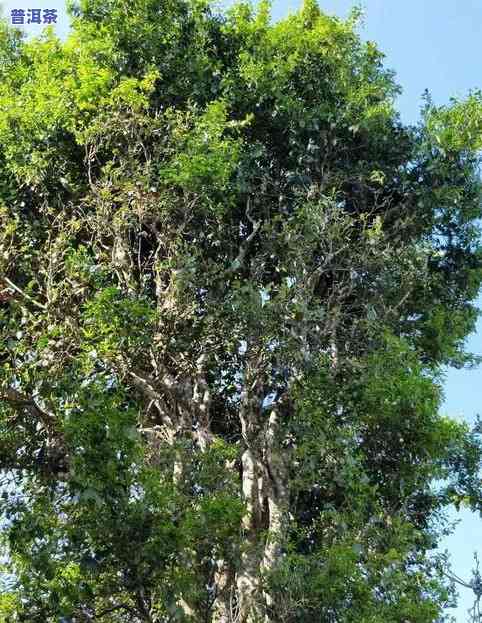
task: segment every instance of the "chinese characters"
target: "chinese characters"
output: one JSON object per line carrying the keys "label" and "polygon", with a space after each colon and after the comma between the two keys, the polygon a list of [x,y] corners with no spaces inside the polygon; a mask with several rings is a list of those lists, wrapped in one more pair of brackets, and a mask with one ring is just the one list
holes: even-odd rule
{"label": "chinese characters", "polygon": [[11,20],[11,24],[15,25],[34,24],[57,24],[57,9],[30,9],[14,9],[10,11]]}

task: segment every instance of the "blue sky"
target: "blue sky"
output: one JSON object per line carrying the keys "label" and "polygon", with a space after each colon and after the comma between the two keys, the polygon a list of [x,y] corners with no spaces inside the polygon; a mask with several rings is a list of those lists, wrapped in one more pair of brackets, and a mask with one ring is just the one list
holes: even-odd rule
{"label": "blue sky", "polygon": [[[473,88],[482,87],[480,60],[482,56],[482,0],[365,0],[361,5],[365,11],[364,26],[361,33],[364,38],[376,41],[386,56],[386,65],[396,71],[398,81],[404,90],[398,101],[398,107],[405,123],[417,122],[423,90],[429,89],[436,104],[447,102],[450,97],[463,95]],[[448,371],[445,386],[446,399],[442,409],[445,414],[472,421],[479,410],[479,390],[482,386],[482,370]],[[454,513],[453,518],[462,520],[453,535],[442,544],[451,552],[454,571],[461,577],[469,579],[473,552],[477,548],[482,558],[482,520],[468,512]],[[68,31],[68,21],[63,0],[14,0],[2,3],[7,17],[12,8],[57,8],[59,17],[57,31],[62,36]],[[345,16],[354,4],[351,0],[319,0],[324,12]],[[276,20],[299,7],[299,0],[274,0],[273,15]],[[459,607],[456,612],[457,623],[465,623],[467,619],[466,611],[472,604],[471,592],[461,589]],[[471,352],[482,353],[482,322],[479,322],[477,333],[468,340]],[[42,27],[30,25],[29,32],[39,32]]]}

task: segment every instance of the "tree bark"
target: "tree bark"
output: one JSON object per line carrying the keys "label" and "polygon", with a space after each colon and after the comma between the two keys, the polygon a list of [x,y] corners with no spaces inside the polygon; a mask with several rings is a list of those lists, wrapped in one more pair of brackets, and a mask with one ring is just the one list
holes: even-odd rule
{"label": "tree bark", "polygon": [[[288,510],[289,504],[287,482],[287,469],[279,443],[279,413],[276,408],[271,410],[265,437],[265,461],[266,481],[265,490],[267,499],[268,515],[268,530],[262,565],[262,571],[266,576],[275,571],[280,562],[282,555],[282,544],[288,521]],[[274,600],[268,589],[264,591],[264,597],[267,609],[273,606]],[[269,621],[269,614],[266,614],[265,621]]]}

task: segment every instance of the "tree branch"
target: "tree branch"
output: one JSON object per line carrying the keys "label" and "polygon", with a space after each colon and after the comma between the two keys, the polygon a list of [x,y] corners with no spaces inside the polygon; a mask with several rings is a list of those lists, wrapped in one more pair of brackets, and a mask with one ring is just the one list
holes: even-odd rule
{"label": "tree branch", "polygon": [[13,407],[22,409],[28,412],[33,417],[42,421],[46,428],[52,428],[55,422],[55,416],[39,407],[37,403],[31,398],[22,394],[22,393],[13,388],[7,388],[0,396],[0,398],[8,403]]}
{"label": "tree branch", "polygon": [[4,276],[2,278],[5,283],[11,288],[34,305],[39,308],[45,311],[47,310],[47,306],[37,301],[27,294],[22,289],[12,282],[9,278]]}
{"label": "tree branch", "polygon": [[251,215],[251,200],[249,197],[247,204],[246,215],[248,219],[251,223],[253,227],[252,231],[242,243],[241,243],[238,254],[236,258],[231,265],[227,272],[228,273],[234,272],[243,267],[248,249],[249,246],[254,237],[255,237],[261,226],[261,221],[255,221]]}

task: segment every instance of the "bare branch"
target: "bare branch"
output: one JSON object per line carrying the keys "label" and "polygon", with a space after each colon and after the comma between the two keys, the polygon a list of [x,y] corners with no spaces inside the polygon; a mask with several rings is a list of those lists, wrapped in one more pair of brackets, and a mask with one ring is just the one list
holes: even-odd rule
{"label": "bare branch", "polygon": [[247,204],[246,215],[248,219],[251,223],[253,227],[252,231],[242,243],[241,243],[238,254],[236,258],[231,265],[227,272],[234,272],[238,270],[244,266],[245,260],[249,245],[256,235],[259,230],[261,226],[261,220],[255,221],[251,214],[251,200],[249,197]]}
{"label": "bare branch", "polygon": [[30,296],[26,293],[19,287],[11,281],[7,276],[1,277],[5,283],[24,298],[30,302],[37,307],[43,310],[47,310],[47,306],[37,301]]}
{"label": "bare branch", "polygon": [[31,398],[24,395],[14,388],[8,388],[0,395],[0,399],[4,400],[12,406],[12,407],[23,410],[36,419],[40,420],[45,426],[47,428],[51,429],[55,422],[55,416],[40,408],[36,402]]}

